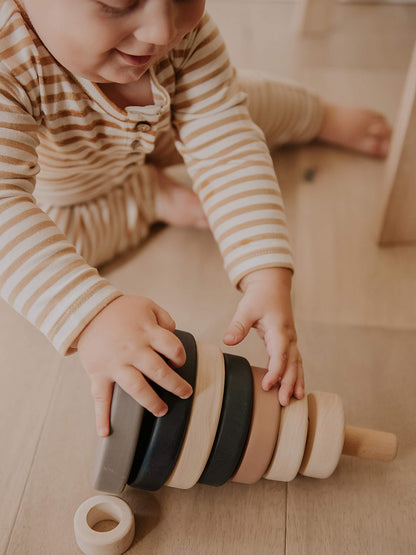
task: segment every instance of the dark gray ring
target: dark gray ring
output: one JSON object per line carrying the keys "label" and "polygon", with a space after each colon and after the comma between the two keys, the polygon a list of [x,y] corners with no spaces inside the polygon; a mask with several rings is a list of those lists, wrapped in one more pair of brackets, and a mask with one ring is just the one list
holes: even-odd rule
{"label": "dark gray ring", "polygon": [[[157,385],[152,383],[152,387],[168,406],[167,414],[158,418],[148,411],[145,411],[133,463],[128,481],[129,485],[136,488],[154,491],[162,487],[172,472],[179,455],[186,431],[193,401],[193,394],[187,399],[182,399]],[[186,352],[186,363],[180,368],[174,370],[194,388],[196,379],[197,357],[197,350],[194,337],[186,332],[176,330],[175,335],[181,340]]]}
{"label": "dark gray ring", "polygon": [[143,407],[115,383],[112,398],[110,420],[110,435],[98,438],[92,475],[92,485],[94,489],[111,493],[121,493],[125,487],[133,462],[144,411]]}
{"label": "dark gray ring", "polygon": [[203,473],[198,482],[216,487],[222,485],[232,477],[240,462],[245,449],[251,424],[253,404],[254,387],[251,366],[245,358],[225,353],[224,357],[225,365],[225,378],[223,402],[219,424],[211,453]]}

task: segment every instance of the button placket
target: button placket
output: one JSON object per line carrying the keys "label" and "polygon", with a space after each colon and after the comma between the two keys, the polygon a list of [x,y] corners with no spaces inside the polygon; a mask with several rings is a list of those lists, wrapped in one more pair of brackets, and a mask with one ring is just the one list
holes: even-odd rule
{"label": "button placket", "polygon": [[148,132],[150,131],[152,127],[150,123],[147,121],[143,120],[138,122],[135,124],[135,130],[139,132]]}

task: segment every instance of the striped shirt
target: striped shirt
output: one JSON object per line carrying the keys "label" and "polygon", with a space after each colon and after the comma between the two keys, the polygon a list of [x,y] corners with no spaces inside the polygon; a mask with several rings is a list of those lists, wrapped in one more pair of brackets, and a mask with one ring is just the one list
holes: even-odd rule
{"label": "striped shirt", "polygon": [[60,353],[67,354],[77,336],[102,308],[122,294],[85,261],[39,206],[51,205],[64,206],[85,202],[105,194],[132,178],[132,171],[148,179],[144,156],[153,150],[156,137],[172,125],[176,133],[176,145],[184,159],[223,257],[226,270],[234,284],[253,270],[270,267],[293,267],[282,200],[270,156],[261,131],[251,122],[245,103],[245,96],[239,88],[222,39],[212,19],[206,13],[195,29],[149,70],[154,104],[149,106],[130,106],[122,110],[114,105],[94,83],[69,73],[50,54],[13,0],[3,0],[0,5],[0,284],[2,297],[46,335]]}

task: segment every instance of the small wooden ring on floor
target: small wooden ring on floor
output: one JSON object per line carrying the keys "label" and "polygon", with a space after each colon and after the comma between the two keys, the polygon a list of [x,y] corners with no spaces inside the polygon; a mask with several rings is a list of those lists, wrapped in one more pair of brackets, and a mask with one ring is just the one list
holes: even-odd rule
{"label": "small wooden ring on floor", "polygon": [[282,407],[279,430],[274,454],[271,463],[264,476],[265,479],[284,481],[288,482],[294,479],[298,472],[302,462],[305,446],[308,428],[308,402],[306,396],[300,400],[292,398],[286,407]]}
{"label": "small wooden ring on floor", "polygon": [[[115,496],[103,495],[97,495],[86,500],[79,506],[74,516],[74,530],[77,543],[82,552],[86,555],[120,555],[128,550],[134,538],[135,532],[135,521],[134,516],[128,504],[123,500]],[[112,520],[118,523],[114,528],[108,531],[104,532],[94,530],[95,524],[106,520]]]}
{"label": "small wooden ring on floor", "polygon": [[281,407],[278,398],[278,388],[273,388],[266,392],[262,387],[262,380],[267,370],[260,368],[252,367],[252,371],[254,386],[254,391],[252,421],[246,448],[239,466],[236,472],[232,478],[233,482],[252,484],[260,480],[269,466],[275,447],[278,435]]}
{"label": "small wooden ring on floor", "polygon": [[224,359],[221,351],[218,347],[197,342],[197,356],[198,360],[196,382],[194,392],[194,400],[186,434],[178,460],[172,473],[165,485],[182,489],[187,489],[192,487],[196,484],[204,469],[210,454],[215,437],[221,412],[224,388]]}
{"label": "small wooden ring on floor", "polygon": [[253,379],[250,365],[245,358],[225,353],[224,357],[225,367],[225,380],[223,402],[218,428],[211,452],[205,468],[198,482],[213,486],[220,486],[230,479],[240,462],[245,448],[251,424],[253,401]]}
{"label": "small wooden ring on floor", "polygon": [[94,489],[111,493],[119,493],[123,491],[127,482],[133,462],[143,417],[144,408],[115,383],[112,398],[110,421],[110,434],[102,439],[98,437],[92,476],[92,485]]}
{"label": "small wooden ring on floor", "polygon": [[[155,384],[151,385],[168,406],[168,412],[163,416],[157,418],[147,410],[143,420],[142,430],[139,436],[135,455],[128,481],[129,485],[136,488],[153,491],[160,489],[164,484],[172,472],[181,449],[182,443],[184,439],[193,402],[193,395],[187,399],[183,399]],[[176,329],[175,334],[181,340],[186,352],[186,362],[182,367],[174,370],[194,388],[196,379],[197,363],[197,356],[195,338],[190,334]]]}
{"label": "small wooden ring on floor", "polygon": [[309,421],[308,436],[304,455],[301,467],[299,472],[305,476],[322,479],[327,478],[335,471],[343,450],[345,426],[344,410],[341,398],[337,394],[331,393],[314,391],[308,394],[308,405]]}

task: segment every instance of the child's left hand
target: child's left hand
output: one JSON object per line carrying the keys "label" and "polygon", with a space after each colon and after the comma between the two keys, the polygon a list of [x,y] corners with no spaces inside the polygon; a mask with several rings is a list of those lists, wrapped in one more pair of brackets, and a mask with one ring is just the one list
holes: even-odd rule
{"label": "child's left hand", "polygon": [[281,406],[286,406],[293,394],[298,399],[304,398],[304,375],[301,356],[297,344],[297,338],[292,311],[290,292],[291,290],[292,272],[285,268],[269,268],[255,271],[247,275],[240,281],[239,285],[244,295],[239,303],[233,319],[224,335],[223,340],[226,345],[235,345],[241,342],[247,335],[251,327],[255,328],[264,341],[269,357],[268,370],[262,382],[263,389],[268,390],[280,381],[279,399]]}

